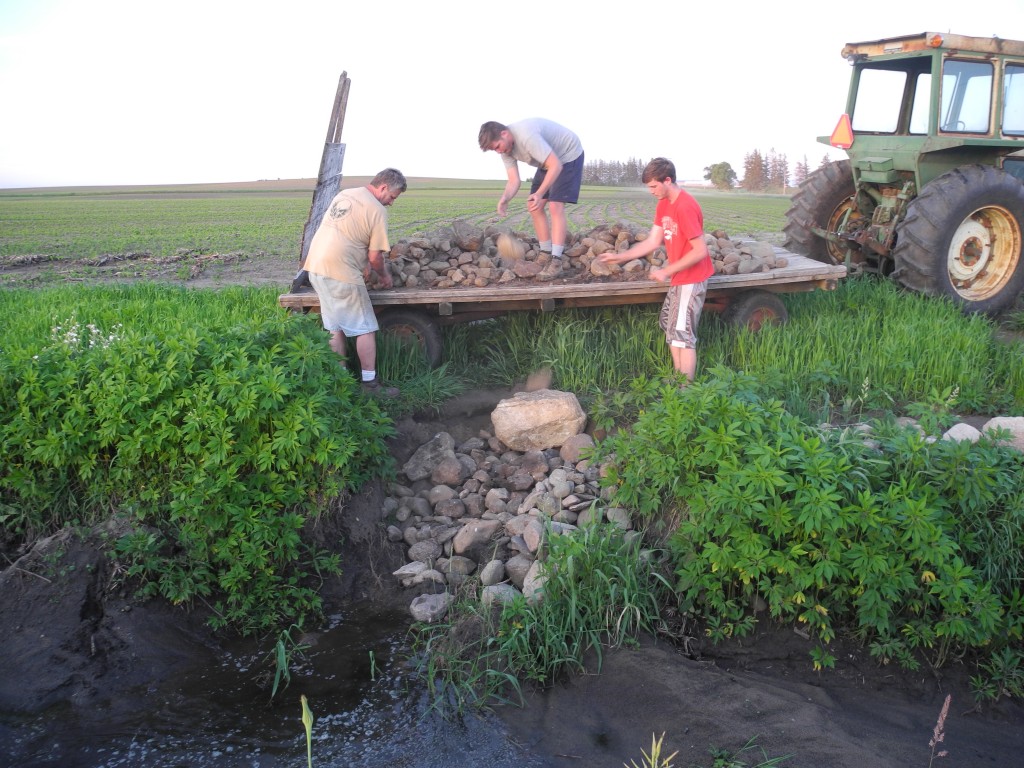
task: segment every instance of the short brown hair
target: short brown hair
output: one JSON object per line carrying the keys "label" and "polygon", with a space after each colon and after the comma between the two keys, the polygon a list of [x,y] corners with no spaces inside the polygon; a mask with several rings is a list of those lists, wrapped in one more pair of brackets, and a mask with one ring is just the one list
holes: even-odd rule
{"label": "short brown hair", "polygon": [[405,176],[398,170],[394,168],[386,168],[378,173],[369,184],[374,187],[385,185],[393,191],[401,192],[405,192],[407,188],[407,181]]}
{"label": "short brown hair", "polygon": [[485,151],[489,150],[491,144],[501,138],[501,133],[507,129],[507,126],[494,121],[489,121],[482,124],[478,136],[478,140],[481,150]]}
{"label": "short brown hair", "polygon": [[669,178],[673,184],[676,180],[676,170],[674,164],[666,158],[662,157],[651,159],[644,169],[642,176],[642,182],[646,184],[652,181],[664,181],[665,178]]}

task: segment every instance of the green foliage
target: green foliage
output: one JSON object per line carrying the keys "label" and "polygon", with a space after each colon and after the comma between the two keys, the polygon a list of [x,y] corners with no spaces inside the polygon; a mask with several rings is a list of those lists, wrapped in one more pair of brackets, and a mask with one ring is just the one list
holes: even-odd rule
{"label": "green foliage", "polygon": [[702,323],[700,356],[703,370],[722,365],[773,380],[788,409],[808,419],[829,420],[847,404],[866,410],[902,408],[911,403],[936,403],[943,393],[956,393],[955,405],[962,411],[988,411],[1024,407],[1024,344],[998,341],[992,321],[982,316],[965,317],[951,302],[901,291],[893,282],[865,277],[844,280],[836,291],[786,296],[789,322],[781,327],[768,326],[756,333],[740,332],[718,323]]}
{"label": "green foliage", "polygon": [[658,623],[660,601],[669,593],[669,583],[659,574],[649,553],[639,551],[635,537],[627,537],[616,526],[594,525],[568,535],[556,535],[549,531],[543,598],[531,603],[521,596],[501,607],[497,618],[474,597],[455,607],[456,624],[419,625],[414,645],[425,661],[424,672],[436,700],[460,711],[468,706],[483,707],[494,701],[507,701],[509,693],[519,694],[522,680],[550,686],[564,673],[584,671],[584,654],[593,648],[600,655],[603,645],[618,646],[632,642],[640,632],[651,632]]}
{"label": "green foliage", "polygon": [[291,668],[296,659],[301,659],[310,646],[295,640],[292,636],[293,631],[301,632],[301,627],[295,623],[280,631],[269,660],[274,671],[270,697],[272,701],[276,695],[283,680],[285,688],[291,683]]}
{"label": "green foliage", "polygon": [[738,178],[734,170],[729,163],[723,161],[704,168],[705,174],[703,179],[711,181],[715,188],[723,190],[728,190],[733,188],[737,182]]}
{"label": "green foliage", "polygon": [[159,595],[175,603],[210,602],[216,627],[230,624],[246,632],[271,628],[320,610],[315,580],[338,569],[338,559],[305,544],[300,533],[330,499],[390,468],[385,439],[391,432],[390,422],[340,367],[322,337],[279,310],[248,313],[244,326],[185,310],[191,295],[182,303],[152,308],[146,325],[131,321],[147,289],[81,290],[77,318],[92,317],[89,307],[118,306],[126,322],[118,327],[72,319],[55,325],[48,339],[20,339],[22,345],[0,358],[0,448],[6,460],[0,469],[0,492],[6,535],[27,538],[46,534],[70,523],[94,524],[116,513],[127,531],[115,544],[116,552],[145,595]]}
{"label": "green foliage", "polygon": [[643,758],[639,766],[635,761],[631,760],[629,765],[625,768],[672,768],[672,760],[677,756],[678,751],[674,752],[670,755],[663,757],[661,754],[663,741],[665,735],[663,731],[660,737],[656,737],[652,733],[652,741],[650,753],[644,752],[641,753]]}
{"label": "green foliage", "polygon": [[557,317],[540,313],[515,313],[476,334],[466,358],[469,365],[486,367],[490,379],[508,383],[524,379],[534,371],[549,368],[553,371],[553,386],[580,393],[625,389],[641,372],[662,371],[667,375],[671,369],[671,362],[665,349],[664,335],[658,328],[656,314],[644,306],[613,309],[561,311]]}
{"label": "green foliage", "polygon": [[[711,768],[771,768],[781,765],[792,756],[786,755],[769,759],[764,749],[755,743],[757,737],[752,737],[745,745],[734,753],[726,749],[713,747],[710,750],[713,760]],[[761,758],[755,763],[748,763],[745,754],[755,750],[759,751]]]}
{"label": "green foliage", "polygon": [[615,502],[636,510],[649,527],[659,519],[679,520],[671,541],[682,605],[706,618],[709,635],[717,639],[749,633],[755,625],[752,602],[763,599],[772,620],[803,625],[822,645],[812,653],[816,668],[828,668],[835,662],[826,648],[840,628],[849,627],[883,660],[907,661],[920,652],[937,668],[968,651],[1003,646],[1008,635],[1014,648],[1021,649],[1018,588],[1024,575],[1017,554],[1004,555],[994,532],[1021,529],[1024,460],[987,436],[977,442],[927,441],[920,432],[888,422],[876,430],[877,449],[852,430],[821,430],[796,419],[752,377],[720,368],[684,390],[666,385],[630,431],[605,440],[602,450],[618,457],[606,481],[617,486]]}
{"label": "green foliage", "polygon": [[[998,340],[991,320],[979,316],[965,317],[950,302],[901,292],[893,283],[874,279],[846,279],[835,291],[786,296],[790,319],[785,326],[766,326],[754,334],[721,322],[709,312],[700,323],[699,375],[720,365],[754,375],[781,399],[787,410],[809,421],[855,421],[880,410],[920,415],[932,430],[949,423],[954,412],[993,412],[1024,409],[1024,342],[1008,343]],[[446,329],[446,353],[455,373],[474,382],[510,384],[546,367],[553,371],[553,385],[592,400],[605,424],[616,421],[616,398],[639,403],[643,400],[630,394],[636,380],[648,382],[671,376],[671,363],[654,305],[615,308],[563,310],[557,313],[516,313],[497,320]]]}

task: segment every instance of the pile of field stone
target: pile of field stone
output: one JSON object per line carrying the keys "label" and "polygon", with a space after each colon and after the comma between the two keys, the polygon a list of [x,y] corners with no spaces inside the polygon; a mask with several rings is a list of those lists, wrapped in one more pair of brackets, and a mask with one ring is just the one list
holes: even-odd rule
{"label": "pile of field stone", "polygon": [[[539,281],[585,279],[644,279],[651,269],[663,266],[665,259],[664,247],[649,256],[622,264],[603,264],[597,261],[598,256],[609,251],[620,253],[647,237],[648,231],[627,223],[598,226],[584,234],[571,234],[562,259],[552,259],[550,255],[541,252],[536,238],[490,225],[483,229],[462,220],[458,220],[431,235],[400,240],[393,246],[388,263],[395,287],[425,288],[482,287],[509,283],[518,280]],[[717,273],[726,275],[763,272],[786,266],[786,258],[777,255],[772,244],[757,241],[741,242],[731,240],[726,232],[719,230],[704,235]],[[522,258],[499,255],[497,245],[498,235],[508,233],[522,242]]]}
{"label": "pile of field stone", "polygon": [[486,604],[504,603],[520,593],[530,599],[543,583],[538,563],[547,527],[551,534],[566,534],[593,521],[609,521],[633,535],[630,515],[623,509],[609,506],[599,485],[600,468],[580,455],[594,444],[590,436],[582,432],[555,449],[517,451],[509,449],[489,431],[482,432],[457,446],[449,433],[441,432],[417,450],[402,468],[402,483],[391,483],[383,510],[389,540],[405,545],[408,563],[393,574],[400,584],[420,593],[409,608],[416,620],[433,621],[446,611],[458,586],[471,577],[480,581],[480,599]]}

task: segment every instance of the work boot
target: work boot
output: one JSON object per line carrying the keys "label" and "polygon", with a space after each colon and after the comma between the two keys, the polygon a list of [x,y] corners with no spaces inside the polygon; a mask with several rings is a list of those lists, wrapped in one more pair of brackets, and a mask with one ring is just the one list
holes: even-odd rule
{"label": "work boot", "polygon": [[560,257],[552,257],[550,261],[545,265],[543,269],[535,278],[539,281],[547,281],[552,280],[558,277],[562,274],[562,266]]}
{"label": "work boot", "polygon": [[400,391],[397,387],[383,385],[377,376],[373,380],[360,382],[364,392],[369,395],[375,397],[395,398],[400,395]]}

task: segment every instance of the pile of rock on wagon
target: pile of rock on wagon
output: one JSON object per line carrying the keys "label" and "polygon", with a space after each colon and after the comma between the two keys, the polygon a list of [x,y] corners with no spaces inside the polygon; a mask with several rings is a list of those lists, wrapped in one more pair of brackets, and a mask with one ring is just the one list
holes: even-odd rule
{"label": "pile of rock on wagon", "polygon": [[[602,264],[596,257],[609,251],[620,253],[647,237],[648,231],[624,222],[598,226],[585,233],[570,234],[564,255],[558,260],[540,251],[537,239],[493,225],[483,229],[460,219],[430,235],[400,240],[391,249],[388,265],[396,287],[423,288],[484,287],[521,281],[550,281],[579,282],[646,279],[649,271],[665,264],[665,250],[661,247],[648,257],[621,264]],[[777,255],[771,243],[755,241],[734,241],[721,229],[704,235],[717,273],[723,275],[758,273],[786,266],[786,259]],[[498,247],[502,235],[511,237],[511,247]]]}

